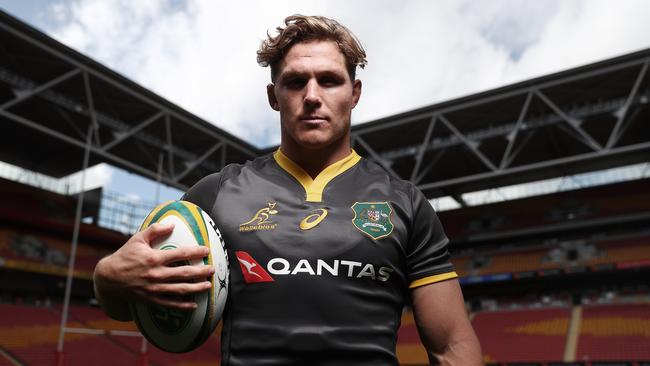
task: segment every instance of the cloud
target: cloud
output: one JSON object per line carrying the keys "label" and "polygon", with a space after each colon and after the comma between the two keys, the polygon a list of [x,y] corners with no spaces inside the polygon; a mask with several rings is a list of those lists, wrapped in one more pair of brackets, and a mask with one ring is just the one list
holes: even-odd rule
{"label": "cloud", "polygon": [[[85,171],[84,184],[84,190],[91,190],[100,187],[104,187],[110,184],[113,176],[113,172],[109,165],[101,163],[91,167]],[[65,184],[65,190],[59,193],[74,194],[81,192],[82,171],[75,173],[60,179],[61,183]]]}
{"label": "cloud", "polygon": [[293,13],[322,14],[336,18],[353,30],[362,41],[368,52],[369,66],[358,75],[364,82],[363,96],[353,115],[353,123],[362,122],[594,61],[650,46],[650,24],[644,15],[650,13],[650,2],[629,0],[624,2],[597,0],[552,0],[529,2],[510,0],[475,1],[437,1],[341,0],[224,2],[208,0],[198,0],[185,2],[148,0],[130,1],[75,0],[54,3],[43,16],[48,19],[44,28],[57,39],[90,56],[220,127],[256,145],[265,146],[279,142],[279,118],[267,105],[264,87],[269,81],[269,71],[256,65],[255,52],[267,31],[280,24],[285,16]]}
{"label": "cloud", "polygon": [[596,0],[594,1],[562,1],[554,17],[549,20],[542,37],[523,54],[520,61],[511,67],[504,76],[504,80],[517,80],[559,71],[650,47],[650,23],[643,14],[650,14],[650,1],[627,1],[617,2]]}

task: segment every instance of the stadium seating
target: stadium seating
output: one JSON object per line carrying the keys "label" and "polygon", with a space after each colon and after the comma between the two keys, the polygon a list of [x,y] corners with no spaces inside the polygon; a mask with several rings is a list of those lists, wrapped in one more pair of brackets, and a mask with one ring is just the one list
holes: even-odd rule
{"label": "stadium seating", "polygon": [[483,349],[485,362],[515,362],[558,361],[562,360],[569,323],[570,310],[562,308],[548,308],[544,309],[514,310],[506,311],[483,312],[476,314],[472,322]]}
{"label": "stadium seating", "polygon": [[440,212],[439,215],[448,236],[453,239],[458,239],[488,232],[495,232],[542,227],[551,224],[565,223],[575,221],[612,217],[628,214],[647,213],[649,209],[647,202],[650,202],[650,179],[637,180],[551,194],[453,210]]}
{"label": "stadium seating", "polygon": [[[61,321],[60,306],[49,308],[24,305],[0,304],[0,313],[12,315],[0,317],[0,347],[8,352],[19,362],[28,365],[54,365],[56,358],[56,349]],[[141,358],[142,338],[133,336],[66,333],[64,347],[64,365],[136,365]],[[182,355],[165,353],[148,344],[146,356],[151,363],[157,365],[191,365],[214,364],[220,359],[218,330],[206,343],[196,350]],[[85,329],[106,330],[138,331],[132,322],[118,322],[107,318],[100,309],[84,306],[74,305],[70,307],[68,327]]]}
{"label": "stadium seating", "polygon": [[[581,245],[582,249],[591,246],[593,250],[592,254],[572,260],[567,258],[566,251],[561,252],[557,259],[552,259],[552,252],[559,249],[559,245],[549,246],[535,246],[528,248],[508,249],[484,251],[477,250],[475,253],[453,256],[452,260],[460,276],[483,275],[502,273],[512,273],[544,270],[549,269],[566,269],[573,266],[594,267],[603,264],[611,264],[621,268],[650,265],[650,235],[646,234],[619,239],[606,239],[602,240],[584,239]],[[477,258],[481,258],[480,266],[474,264]]]}
{"label": "stadium seating", "polygon": [[582,321],[579,336],[577,352],[576,356],[577,360],[650,360],[650,303],[642,303],[640,304],[619,304],[587,306],[583,308]]}
{"label": "stadium seating", "polygon": [[397,347],[397,355],[402,365],[423,365],[428,364],[428,359],[427,354],[421,343],[415,322],[411,311],[405,311],[402,316],[400,330],[399,328]]}
{"label": "stadium seating", "polygon": [[[0,227],[0,256],[5,262],[5,267],[20,270],[66,276],[70,250],[70,240],[64,240],[56,236],[32,233],[28,233],[19,229]],[[95,266],[99,259],[108,254],[108,250],[83,243],[79,243],[75,263],[75,277],[90,280]]]}
{"label": "stadium seating", "polygon": [[650,235],[644,236],[604,241],[598,245],[602,252],[601,256],[590,261],[589,265],[596,265],[606,263],[616,263],[620,268],[635,263],[642,264],[641,261],[647,261],[650,265]]}
{"label": "stadium seating", "polygon": [[48,191],[0,178],[0,197],[3,203],[0,209],[0,216],[12,217],[28,215],[39,218],[47,218],[62,222],[69,222],[74,218],[75,212],[74,201],[68,197]]}

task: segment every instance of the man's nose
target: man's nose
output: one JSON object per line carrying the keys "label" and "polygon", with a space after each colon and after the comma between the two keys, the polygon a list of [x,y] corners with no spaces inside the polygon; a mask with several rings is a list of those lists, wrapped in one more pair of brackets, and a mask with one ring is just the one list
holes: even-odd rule
{"label": "man's nose", "polygon": [[305,87],[306,88],[305,92],[304,103],[310,106],[316,106],[320,105],[321,101],[320,96],[320,88],[316,80],[310,80]]}

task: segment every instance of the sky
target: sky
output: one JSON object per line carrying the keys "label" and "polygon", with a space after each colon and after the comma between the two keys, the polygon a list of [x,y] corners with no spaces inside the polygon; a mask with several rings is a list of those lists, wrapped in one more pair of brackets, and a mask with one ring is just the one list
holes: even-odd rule
{"label": "sky", "polygon": [[[319,14],[335,18],[352,30],[361,41],[368,54],[368,66],[357,74],[364,84],[361,101],[353,113],[353,125],[409,110],[628,53],[650,47],[650,1],[640,0],[404,0],[296,0],[292,1],[142,0],[0,0],[0,7],[67,45],[91,57],[206,120],[261,148],[279,143],[279,117],[266,103],[265,85],[269,82],[269,70],[256,65],[255,53],[261,41],[289,14]],[[136,187],[127,173],[112,169],[99,175],[112,187]]]}

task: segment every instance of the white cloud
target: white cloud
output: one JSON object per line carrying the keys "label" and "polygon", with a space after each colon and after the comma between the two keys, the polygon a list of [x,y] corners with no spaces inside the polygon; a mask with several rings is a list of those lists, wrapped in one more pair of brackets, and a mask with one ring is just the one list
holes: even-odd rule
{"label": "white cloud", "polygon": [[[113,174],[112,169],[106,164],[101,163],[86,169],[84,178],[83,176],[84,184],[84,190],[91,190],[97,188],[106,186],[110,184]],[[60,179],[60,180],[65,187],[64,191],[58,193],[73,194],[81,192],[82,171],[81,171]]]}
{"label": "white cloud", "polygon": [[255,144],[264,146],[279,142],[278,116],[268,108],[264,90],[269,71],[256,65],[255,52],[267,30],[276,27],[286,15],[296,13],[328,15],[340,20],[356,33],[368,51],[370,65],[358,74],[365,84],[362,99],[353,116],[355,122],[366,121],[422,106],[621,54],[650,46],[650,22],[645,18],[650,12],[650,2],[629,0],[622,2],[600,0],[530,1],[499,0],[483,1],[438,1],[414,0],[406,2],[379,0],[344,1],[340,0],[227,2],[203,0],[185,2],[148,0],[128,1],[77,0],[60,2],[51,6],[49,27],[45,27],[54,37],[111,67],[194,113]]}

